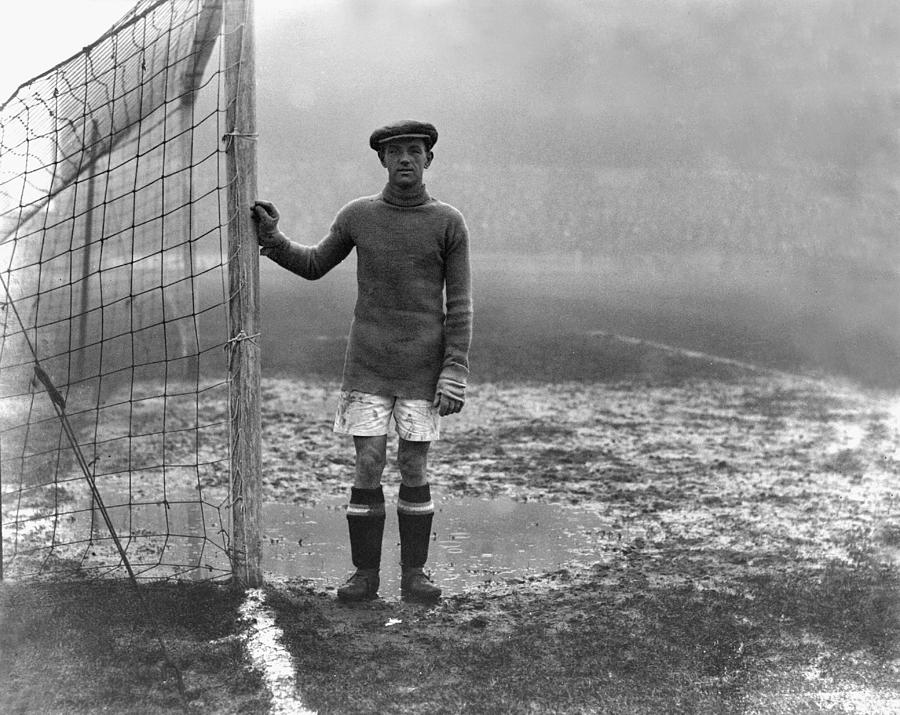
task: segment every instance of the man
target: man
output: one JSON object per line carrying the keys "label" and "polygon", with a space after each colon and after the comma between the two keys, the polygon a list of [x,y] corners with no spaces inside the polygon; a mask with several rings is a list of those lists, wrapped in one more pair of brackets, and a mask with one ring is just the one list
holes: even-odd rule
{"label": "man", "polygon": [[347,511],[352,560],[356,571],[337,593],[342,601],[362,601],[377,597],[385,510],[381,479],[385,465],[388,428],[392,416],[399,439],[397,458],[401,479],[397,507],[401,547],[401,594],[405,600],[434,601],[442,592],[424,572],[434,513],[427,473],[427,457],[431,441],[438,439],[440,417],[459,412],[465,401],[472,319],[472,307],[467,226],[460,211],[429,196],[423,180],[425,170],[430,167],[438,134],[433,124],[406,120],[374,130],[369,141],[387,172],[387,183],[379,194],[356,199],[340,209],[327,236],[315,246],[302,246],[289,240],[278,228],[279,213],[272,203],[259,201],[252,207],[262,254],[305,279],[319,279],[356,249],[358,294],[346,354],[334,432],[353,436],[356,454],[355,477]]}

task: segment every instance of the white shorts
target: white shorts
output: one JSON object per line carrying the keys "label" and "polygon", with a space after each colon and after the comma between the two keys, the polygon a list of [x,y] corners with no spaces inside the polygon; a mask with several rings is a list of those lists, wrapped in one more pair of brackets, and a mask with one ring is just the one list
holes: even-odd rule
{"label": "white shorts", "polygon": [[438,409],[427,400],[388,397],[355,391],[340,392],[333,428],[334,433],[356,436],[378,436],[388,434],[390,421],[393,416],[397,433],[403,439],[409,441],[433,441],[439,439],[440,431],[440,417]]}

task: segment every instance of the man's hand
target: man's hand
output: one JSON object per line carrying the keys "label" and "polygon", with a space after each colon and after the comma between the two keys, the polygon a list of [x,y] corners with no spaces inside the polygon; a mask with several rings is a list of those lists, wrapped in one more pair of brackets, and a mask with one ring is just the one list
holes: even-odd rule
{"label": "man's hand", "polygon": [[287,238],[278,228],[278,223],[280,215],[274,204],[266,201],[257,200],[251,208],[251,214],[256,224],[257,238],[259,244],[263,249],[280,247],[286,242]]}
{"label": "man's hand", "polygon": [[433,407],[438,409],[440,416],[444,416],[460,412],[465,402],[465,383],[458,379],[454,379],[452,375],[442,373],[437,382]]}
{"label": "man's hand", "polygon": [[438,408],[439,413],[442,417],[450,414],[454,414],[460,412],[463,406],[463,401],[456,399],[450,397],[441,392],[438,392],[435,397],[433,404],[434,407]]}

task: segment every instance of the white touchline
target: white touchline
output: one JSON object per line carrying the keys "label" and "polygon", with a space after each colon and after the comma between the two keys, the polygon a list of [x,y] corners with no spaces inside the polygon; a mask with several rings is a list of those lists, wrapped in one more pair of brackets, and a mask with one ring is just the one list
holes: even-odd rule
{"label": "white touchline", "polygon": [[613,338],[628,344],[648,346],[669,353],[695,359],[707,360],[718,363],[730,365],[758,373],[777,375],[784,377],[815,381],[815,378],[805,375],[786,372],[777,369],[764,367],[739,360],[719,356],[699,351],[681,348],[667,344],[619,334],[603,330],[589,330],[587,334],[594,337]]}
{"label": "white touchline", "polygon": [[272,696],[272,706],[270,712],[276,715],[315,715],[314,711],[307,710],[297,696],[293,660],[282,644],[282,632],[275,622],[274,613],[266,606],[264,592],[260,589],[249,589],[246,594],[245,599],[240,608],[240,612],[244,626],[241,636],[253,664],[262,674],[264,681]]}

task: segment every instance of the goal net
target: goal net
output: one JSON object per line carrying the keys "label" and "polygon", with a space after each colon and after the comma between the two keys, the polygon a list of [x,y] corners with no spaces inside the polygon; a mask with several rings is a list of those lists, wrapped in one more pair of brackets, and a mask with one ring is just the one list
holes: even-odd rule
{"label": "goal net", "polygon": [[26,578],[72,574],[121,575],[127,561],[138,577],[218,578],[232,573],[231,419],[229,366],[234,342],[229,308],[228,179],[225,154],[234,132],[227,126],[226,59],[222,0],[144,0],[84,51],[24,84],[0,108],[0,489],[4,577]]}

